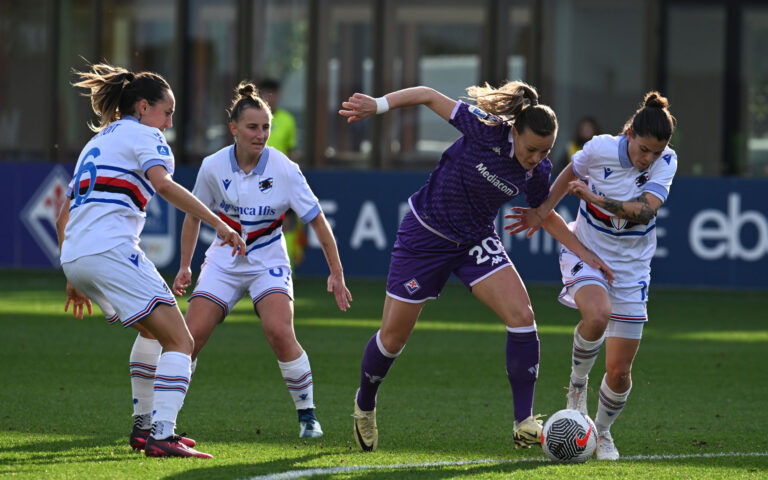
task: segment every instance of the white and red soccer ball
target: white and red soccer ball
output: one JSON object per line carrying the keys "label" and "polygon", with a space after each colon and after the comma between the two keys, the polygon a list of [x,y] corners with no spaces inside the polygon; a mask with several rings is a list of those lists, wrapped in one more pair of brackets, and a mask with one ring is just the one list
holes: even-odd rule
{"label": "white and red soccer ball", "polygon": [[553,461],[565,463],[579,463],[587,461],[593,454],[597,445],[597,433],[595,425],[590,417],[572,409],[565,409],[557,412],[550,417],[543,426],[541,441],[543,451]]}

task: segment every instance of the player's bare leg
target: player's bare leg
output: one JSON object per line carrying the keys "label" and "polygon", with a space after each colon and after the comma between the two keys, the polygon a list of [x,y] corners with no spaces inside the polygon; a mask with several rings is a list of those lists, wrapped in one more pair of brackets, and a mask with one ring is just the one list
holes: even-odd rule
{"label": "player's bare leg", "polygon": [[224,310],[216,303],[202,296],[195,296],[190,300],[186,315],[186,324],[194,340],[194,345],[192,353],[192,359],[196,360],[199,353],[205,345],[211,336],[216,326],[224,320]]}

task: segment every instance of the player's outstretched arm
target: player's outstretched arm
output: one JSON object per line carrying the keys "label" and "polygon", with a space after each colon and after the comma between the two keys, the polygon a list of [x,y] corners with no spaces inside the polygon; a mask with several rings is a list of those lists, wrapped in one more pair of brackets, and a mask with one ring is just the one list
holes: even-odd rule
{"label": "player's outstretched arm", "polygon": [[590,191],[584,183],[579,181],[573,181],[569,183],[569,192],[588,202],[598,206],[622,218],[641,224],[648,224],[656,215],[658,210],[663,203],[660,198],[650,193],[646,192],[641,193],[639,197],[626,201],[620,201],[605,197],[599,196]]}
{"label": "player's outstretched arm", "polygon": [[404,89],[389,93],[379,99],[360,93],[353,94],[346,102],[342,102],[342,108],[338,113],[342,116],[346,117],[348,122],[358,121],[379,113],[384,113],[388,110],[407,106],[424,105],[430,108],[447,122],[456,104],[456,101],[429,87],[419,86]]}
{"label": "player's outstretched arm", "polygon": [[612,271],[603,260],[583,245],[568,227],[564,220],[556,211],[552,210],[542,225],[545,230],[559,242],[589,265],[600,270],[604,275],[609,284],[613,284],[614,276]]}
{"label": "player's outstretched arm", "polygon": [[192,271],[191,273],[191,263],[195,248],[198,239],[200,226],[200,220],[192,215],[187,214],[183,223],[180,242],[180,267],[173,283],[173,291],[175,295],[180,296],[185,295],[187,287],[191,284]]}
{"label": "player's outstretched arm", "polygon": [[333,292],[339,309],[345,311],[350,308],[350,304],[352,297],[350,292],[346,287],[341,263],[336,242],[331,229],[323,213],[321,211],[309,224],[313,229],[319,241],[329,267],[330,273],[327,283],[327,292]]}
{"label": "player's outstretched arm", "polygon": [[226,244],[233,247],[232,255],[245,256],[245,244],[240,235],[226,224],[190,192],[173,180],[166,169],[158,164],[147,170],[146,175],[157,192],[167,201],[186,213],[196,217],[212,226],[222,240],[222,244]]}
{"label": "player's outstretched arm", "polygon": [[573,171],[571,162],[569,165],[560,173],[550,189],[548,196],[543,203],[534,209],[530,209],[522,207],[512,207],[509,214],[505,215],[505,219],[514,220],[503,228],[511,234],[515,234],[527,230],[526,238],[530,238],[539,229],[544,221],[564,197],[568,192],[570,182],[578,178]]}

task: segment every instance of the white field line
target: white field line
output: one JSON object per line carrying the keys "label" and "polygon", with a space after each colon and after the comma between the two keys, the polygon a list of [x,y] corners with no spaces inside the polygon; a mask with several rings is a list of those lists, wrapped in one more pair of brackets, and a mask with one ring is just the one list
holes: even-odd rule
{"label": "white field line", "polygon": [[[291,480],[305,478],[314,476],[347,473],[369,470],[424,469],[422,468],[495,464],[530,463],[546,463],[548,459],[541,458],[505,459],[487,459],[460,461],[450,461],[381,465],[366,465],[312,468],[250,477],[243,480]],[[621,457],[623,461],[672,460],[684,459],[733,457],[768,457],[768,452],[723,452],[721,453],[687,454],[671,455],[640,455]]]}

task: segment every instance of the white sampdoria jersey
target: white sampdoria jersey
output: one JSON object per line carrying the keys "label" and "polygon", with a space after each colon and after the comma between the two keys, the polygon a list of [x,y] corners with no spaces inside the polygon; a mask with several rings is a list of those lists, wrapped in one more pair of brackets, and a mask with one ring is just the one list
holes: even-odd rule
{"label": "white sampdoria jersey", "polygon": [[[582,150],[572,156],[573,171],[580,179],[585,180],[593,193],[619,201],[627,201],[637,198],[645,191],[666,201],[677,166],[677,154],[667,146],[659,158],[648,168],[641,171],[633,166],[628,156],[626,136],[599,135],[587,142]],[[616,276],[614,287],[625,287],[634,286],[640,281],[650,281],[650,262],[656,248],[656,217],[646,225],[634,223],[581,199],[577,218],[570,226],[578,239],[607,263]]]}
{"label": "white sampdoria jersey", "polygon": [[159,129],[141,124],[135,117],[127,116],[112,123],[92,138],[83,149],[76,164],[74,177],[68,188],[67,195],[70,199],[70,210],[61,255],[61,262],[66,263],[83,256],[105,252],[125,242],[139,245],[139,235],[143,229],[146,217],[145,209],[155,192],[146,176],[146,170],[158,164],[172,174],[174,170],[174,158],[165,138]]}
{"label": "white sampdoria jersey", "polygon": [[232,255],[232,247],[221,244],[221,239],[216,237],[206,252],[206,264],[211,262],[224,271],[250,273],[290,265],[282,229],[283,217],[290,207],[305,224],[311,221],[321,212],[317,197],[312,192],[298,166],[279,151],[266,146],[256,167],[248,175],[238,166],[235,156],[235,145],[230,145],[205,158],[199,170],[193,193],[233,229],[240,233],[246,244],[246,258]]}

